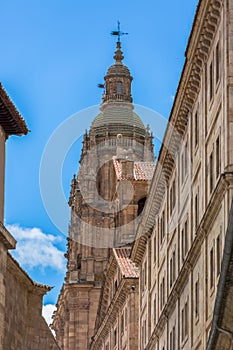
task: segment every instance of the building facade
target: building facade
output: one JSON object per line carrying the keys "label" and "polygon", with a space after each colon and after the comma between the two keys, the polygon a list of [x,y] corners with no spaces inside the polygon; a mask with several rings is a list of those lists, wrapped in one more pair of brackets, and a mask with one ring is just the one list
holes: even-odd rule
{"label": "building facade", "polygon": [[139,290],[138,283],[139,273],[138,269],[129,258],[131,248],[114,248],[106,269],[103,291],[100,299],[98,316],[95,327],[95,334],[92,339],[90,346],[90,349],[101,349],[101,350],[118,348],[123,350],[127,349],[136,350],[138,349],[138,302]]}
{"label": "building facade", "polygon": [[[201,0],[198,7],[186,53],[186,60],[182,75],[158,160],[158,166],[155,172],[147,201],[145,205],[143,218],[137,232],[138,238],[132,250],[131,258],[140,268],[139,322],[140,336],[139,349],[169,350],[182,349],[206,349],[213,319],[215,302],[222,265],[227,256],[223,254],[233,192],[233,126],[232,91],[233,57],[232,52],[233,34],[233,1],[209,1]],[[226,337],[221,344],[213,341],[210,349],[230,349],[231,322],[229,317],[222,330]],[[215,324],[215,333],[221,329]]]}
{"label": "building facade", "polygon": [[13,349],[22,350],[34,350],[45,349],[58,350],[59,348],[47,324],[42,316],[42,301],[43,297],[51,288],[51,287],[34,282],[11,256],[8,250],[15,249],[16,245],[16,241],[8,230],[4,227],[4,188],[5,166],[5,142],[10,135],[26,135],[28,131],[26,124],[18,112],[0,83],[0,350],[7,350]]}

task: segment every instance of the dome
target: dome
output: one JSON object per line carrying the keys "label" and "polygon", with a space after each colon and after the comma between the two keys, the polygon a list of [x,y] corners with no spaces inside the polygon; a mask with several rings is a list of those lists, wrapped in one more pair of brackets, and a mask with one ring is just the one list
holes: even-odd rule
{"label": "dome", "polygon": [[93,121],[91,125],[91,129],[98,135],[105,135],[107,130],[110,135],[115,135],[119,134],[127,135],[131,135],[135,134],[135,135],[144,137],[146,132],[145,127],[140,117],[131,109],[124,107],[115,107],[111,108],[107,108],[100,112]]}
{"label": "dome", "polygon": [[127,75],[130,76],[130,72],[127,66],[126,66],[120,62],[116,62],[116,63],[109,67],[109,68],[107,72],[107,76],[112,75],[125,75],[123,76]]}

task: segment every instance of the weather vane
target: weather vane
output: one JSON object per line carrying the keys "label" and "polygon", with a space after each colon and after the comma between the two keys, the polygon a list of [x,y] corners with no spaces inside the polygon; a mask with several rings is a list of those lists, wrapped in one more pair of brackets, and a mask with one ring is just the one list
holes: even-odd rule
{"label": "weather vane", "polygon": [[[128,33],[124,32],[123,33],[120,29],[120,21],[117,22],[118,26],[118,30],[117,31],[113,31],[112,30],[111,35],[119,37],[118,38],[117,44],[118,43],[119,43],[117,47],[120,48],[120,42],[121,44],[120,40],[121,36],[126,35],[128,35]],[[99,83],[101,84],[97,84],[98,87],[102,89],[105,89],[105,84]]]}
{"label": "weather vane", "polygon": [[120,23],[118,20],[117,24],[118,22],[118,29],[117,31],[113,31],[112,30],[111,35],[116,36],[118,36],[118,42],[120,42],[120,37],[124,35],[128,35],[128,33],[124,32],[123,33],[120,29]]}

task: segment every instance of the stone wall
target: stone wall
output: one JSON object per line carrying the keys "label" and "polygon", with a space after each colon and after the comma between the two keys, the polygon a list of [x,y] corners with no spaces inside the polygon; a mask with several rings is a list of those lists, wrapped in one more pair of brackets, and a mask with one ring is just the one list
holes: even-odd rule
{"label": "stone wall", "polygon": [[5,287],[5,332],[3,342],[3,350],[48,350],[58,350],[59,348],[50,330],[41,314],[42,308],[42,301],[43,295],[51,288],[34,283],[24,271],[20,267],[16,261],[8,253],[6,264]]}

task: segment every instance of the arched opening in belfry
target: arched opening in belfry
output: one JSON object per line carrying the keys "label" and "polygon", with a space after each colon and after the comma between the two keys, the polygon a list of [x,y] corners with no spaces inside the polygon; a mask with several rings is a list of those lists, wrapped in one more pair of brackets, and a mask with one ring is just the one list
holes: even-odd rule
{"label": "arched opening in belfry", "polygon": [[77,269],[80,270],[81,268],[81,264],[82,256],[83,255],[79,254],[78,253],[76,262],[77,266]]}
{"label": "arched opening in belfry", "polygon": [[122,82],[117,82],[117,94],[122,94]]}
{"label": "arched opening in belfry", "polygon": [[146,197],[141,198],[138,202],[138,217],[142,212],[146,201]]}

